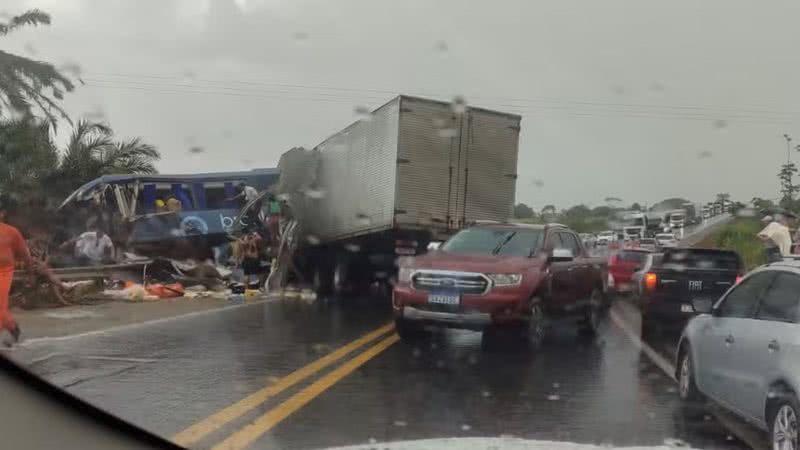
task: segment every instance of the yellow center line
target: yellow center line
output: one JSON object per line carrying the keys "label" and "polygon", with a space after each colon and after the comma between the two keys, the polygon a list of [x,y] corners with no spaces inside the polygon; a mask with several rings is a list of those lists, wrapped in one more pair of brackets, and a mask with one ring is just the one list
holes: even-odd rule
{"label": "yellow center line", "polygon": [[233,434],[212,448],[212,450],[239,450],[244,449],[283,420],[307,404],[361,366],[398,341],[399,337],[393,334],[348,361],[274,408],[259,417],[253,422]]}
{"label": "yellow center line", "polygon": [[366,344],[389,332],[393,329],[393,323],[389,323],[355,340],[327,355],[291,373],[269,385],[253,393],[233,404],[194,424],[172,437],[172,442],[185,447],[197,442],[216,430],[239,417],[263,403],[269,398],[302,381],[341,359]]}

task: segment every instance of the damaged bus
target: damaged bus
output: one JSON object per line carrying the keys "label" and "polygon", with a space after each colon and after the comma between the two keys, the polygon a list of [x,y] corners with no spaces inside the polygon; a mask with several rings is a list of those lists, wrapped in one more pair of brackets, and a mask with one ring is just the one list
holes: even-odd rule
{"label": "damaged bus", "polygon": [[70,195],[59,207],[62,216],[71,218],[74,223],[64,224],[69,229],[78,230],[83,226],[82,222],[93,216],[99,218],[105,231],[109,234],[117,247],[142,256],[167,256],[173,258],[207,258],[212,247],[227,241],[229,232],[244,203],[244,198],[237,198],[242,183],[261,191],[266,190],[279,179],[279,170],[272,167],[245,171],[174,175],[110,175],[101,177],[85,184]]}

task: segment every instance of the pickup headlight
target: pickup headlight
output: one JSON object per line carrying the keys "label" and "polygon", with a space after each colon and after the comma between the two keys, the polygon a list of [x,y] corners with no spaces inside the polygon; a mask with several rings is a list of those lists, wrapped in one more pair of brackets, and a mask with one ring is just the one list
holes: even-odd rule
{"label": "pickup headlight", "polygon": [[490,278],[495,286],[511,286],[520,284],[522,278],[522,274],[487,274],[488,278]]}
{"label": "pickup headlight", "polygon": [[415,269],[410,267],[400,267],[398,273],[398,282],[401,283],[410,283],[411,281],[411,276]]}

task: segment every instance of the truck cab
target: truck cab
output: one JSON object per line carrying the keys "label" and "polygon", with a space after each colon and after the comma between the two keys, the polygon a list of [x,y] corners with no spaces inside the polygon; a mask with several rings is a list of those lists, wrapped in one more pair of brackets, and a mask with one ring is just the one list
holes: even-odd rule
{"label": "truck cab", "polygon": [[406,259],[401,263],[397,282],[393,290],[392,301],[396,327],[401,337],[408,338],[427,325],[489,331],[503,328],[521,331],[525,334],[539,333],[544,315],[567,315],[580,319],[584,329],[593,333],[596,326],[597,312],[604,299],[607,268],[604,259],[590,257],[575,232],[562,225],[491,224],[471,227],[458,232],[437,250],[424,255]]}

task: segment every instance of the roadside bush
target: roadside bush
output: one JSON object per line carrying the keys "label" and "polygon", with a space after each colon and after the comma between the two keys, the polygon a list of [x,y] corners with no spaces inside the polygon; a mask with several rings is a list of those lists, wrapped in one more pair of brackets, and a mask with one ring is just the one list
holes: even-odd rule
{"label": "roadside bush", "polygon": [[750,270],[766,262],[766,257],[763,242],[755,235],[764,227],[757,219],[747,218],[738,218],[731,223],[724,226],[719,232],[714,234],[699,244],[705,247],[712,246],[718,248],[736,251],[743,260],[746,270]]}

